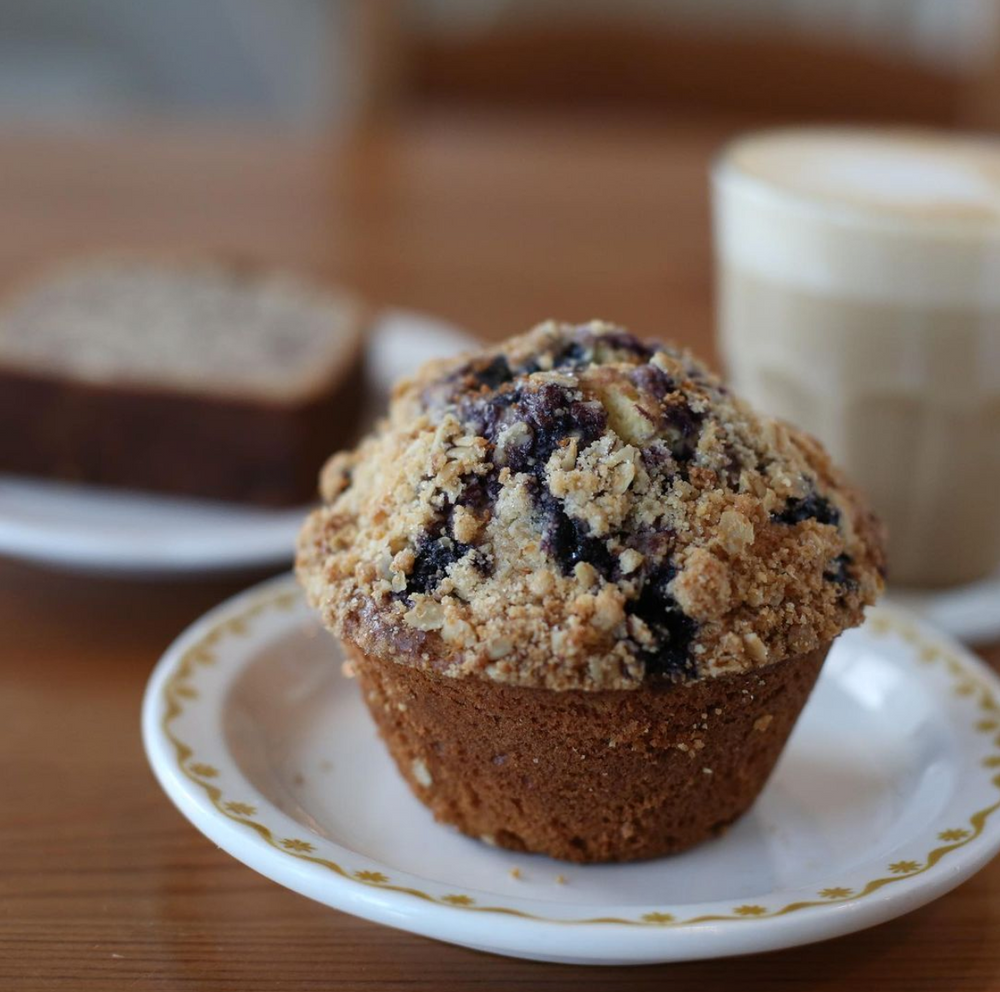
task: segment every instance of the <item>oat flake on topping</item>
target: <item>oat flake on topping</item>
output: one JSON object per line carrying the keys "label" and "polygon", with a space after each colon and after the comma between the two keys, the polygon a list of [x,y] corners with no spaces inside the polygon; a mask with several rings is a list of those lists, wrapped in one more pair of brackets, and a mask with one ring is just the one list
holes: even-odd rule
{"label": "oat flake on topping", "polygon": [[388,417],[355,451],[334,455],[320,480],[324,506],[311,515],[301,534],[297,569],[309,599],[335,633],[369,653],[447,673],[560,690],[632,688],[649,679],[687,680],[757,667],[814,649],[862,620],[863,608],[881,592],[884,567],[882,529],[814,439],[755,412],[690,355],[665,345],[642,343],[618,327],[600,322],[573,325],[549,323],[480,354],[430,363],[395,389]]}

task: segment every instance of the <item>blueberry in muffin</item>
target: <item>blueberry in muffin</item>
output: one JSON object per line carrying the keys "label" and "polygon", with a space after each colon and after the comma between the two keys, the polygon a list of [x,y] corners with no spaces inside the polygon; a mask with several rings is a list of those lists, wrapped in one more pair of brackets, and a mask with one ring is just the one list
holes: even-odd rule
{"label": "blueberry in muffin", "polygon": [[747,809],[767,780],[836,635],[859,622],[883,585],[884,543],[880,526],[814,439],[752,410],[691,355],[662,344],[646,344],[611,324],[547,324],[476,356],[432,362],[396,387],[387,419],[355,451],[334,455],[321,476],[324,505],[309,518],[301,536],[297,569],[310,601],[352,657],[368,706],[403,776],[439,819],[495,844],[578,861],[624,860],[677,852],[715,833]]}

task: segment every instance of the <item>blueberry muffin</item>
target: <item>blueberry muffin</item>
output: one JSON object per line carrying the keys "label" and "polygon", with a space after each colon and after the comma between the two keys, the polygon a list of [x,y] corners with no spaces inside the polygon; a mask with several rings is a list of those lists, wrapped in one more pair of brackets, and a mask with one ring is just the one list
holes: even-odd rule
{"label": "blueberry muffin", "polygon": [[430,363],[395,389],[388,418],[354,451],[333,456],[320,478],[324,502],[301,532],[297,569],[308,598],[349,653],[368,706],[404,778],[439,819],[489,843],[576,861],[628,860],[681,851],[720,830],[748,809],[769,776],[837,634],[858,623],[883,586],[883,538],[879,525],[815,440],[753,411],[692,356],[663,344],[644,344],[616,326],[595,322],[580,326],[550,323],[475,356]]}

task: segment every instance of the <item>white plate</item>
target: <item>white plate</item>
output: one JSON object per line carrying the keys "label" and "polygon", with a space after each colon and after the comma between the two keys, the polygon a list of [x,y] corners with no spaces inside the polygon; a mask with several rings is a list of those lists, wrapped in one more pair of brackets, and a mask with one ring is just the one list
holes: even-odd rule
{"label": "white plate", "polygon": [[282,885],[344,912],[445,941],[511,956],[592,964],[674,961],[764,951],[830,938],[893,918],[944,894],[986,864],[1000,847],[1000,679],[968,653],[894,610],[875,610],[865,627],[840,638],[774,776],[754,808],[723,837],[676,857],[629,865],[577,866],[491,848],[436,823],[401,780],[379,742],[353,682],[342,676],[336,644],[318,625],[290,577],[279,577],[219,606],[184,633],[165,654],[151,678],[144,701],[143,738],[152,767],[168,795],[199,830],[233,856]]}
{"label": "white plate", "polygon": [[[222,502],[156,495],[112,488],[0,475],[0,554],[79,571],[155,576],[224,571],[291,564],[295,537],[309,507],[269,510]],[[384,403],[393,381],[429,358],[456,353],[475,344],[474,340],[440,320],[404,311],[386,311],[378,319],[369,342],[368,367],[372,382],[373,407],[360,415],[371,419]]]}
{"label": "white plate", "polygon": [[925,621],[970,644],[986,644],[1000,639],[1000,568],[994,574],[978,582],[946,590],[914,590],[889,587],[889,601],[909,610]]}

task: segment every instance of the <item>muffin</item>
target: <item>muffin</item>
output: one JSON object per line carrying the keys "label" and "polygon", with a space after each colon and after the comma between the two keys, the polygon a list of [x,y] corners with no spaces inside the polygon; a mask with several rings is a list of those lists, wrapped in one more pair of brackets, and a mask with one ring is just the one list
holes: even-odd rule
{"label": "muffin", "polygon": [[300,536],[297,570],[309,600],[345,647],[374,720],[404,779],[438,819],[491,844],[582,862],[639,859],[681,851],[718,832],[742,814],[761,791],[806,700],[834,637],[859,622],[884,585],[883,535],[878,524],[814,439],[752,410],[691,355],[664,344],[645,344],[616,326],[594,321],[584,325],[548,323],[477,355],[430,363],[395,389],[388,417],[356,450],[333,456],[321,475],[323,506],[310,516]]}

